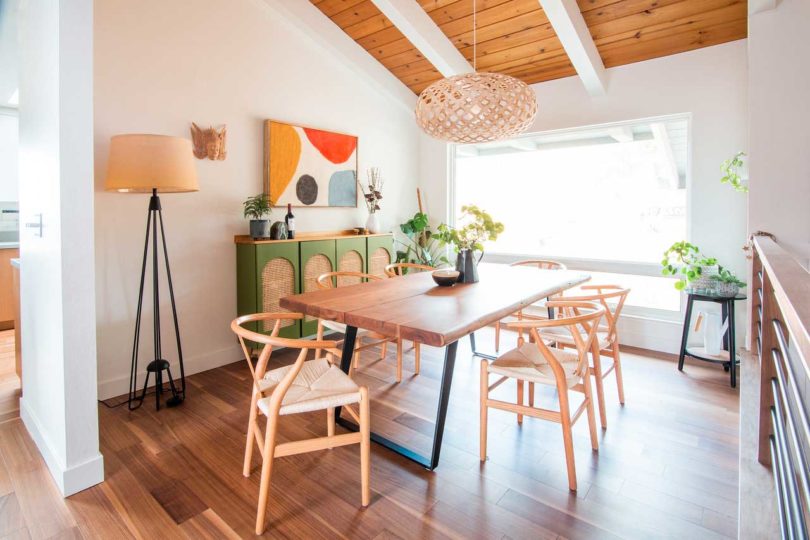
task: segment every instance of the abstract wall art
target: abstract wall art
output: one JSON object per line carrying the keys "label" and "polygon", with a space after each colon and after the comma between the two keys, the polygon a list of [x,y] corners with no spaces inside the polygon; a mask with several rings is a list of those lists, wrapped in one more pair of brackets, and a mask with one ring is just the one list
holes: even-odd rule
{"label": "abstract wall art", "polygon": [[265,190],[275,206],[285,206],[289,203],[297,207],[357,207],[357,152],[358,140],[356,136],[297,126],[267,119],[264,126],[264,172]]}

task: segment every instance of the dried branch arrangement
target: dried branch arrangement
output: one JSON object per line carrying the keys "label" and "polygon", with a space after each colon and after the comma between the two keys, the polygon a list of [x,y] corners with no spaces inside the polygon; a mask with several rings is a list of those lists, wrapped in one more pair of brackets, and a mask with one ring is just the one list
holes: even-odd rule
{"label": "dried branch arrangement", "polygon": [[373,167],[367,171],[368,182],[367,189],[362,185],[358,179],[358,184],[363,194],[365,203],[370,214],[374,213],[380,209],[379,201],[383,198],[382,191],[384,184],[379,167]]}

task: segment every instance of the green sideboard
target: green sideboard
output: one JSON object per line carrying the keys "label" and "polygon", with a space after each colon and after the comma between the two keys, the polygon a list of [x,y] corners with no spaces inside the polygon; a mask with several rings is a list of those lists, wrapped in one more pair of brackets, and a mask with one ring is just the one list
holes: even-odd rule
{"label": "green sideboard", "polygon": [[[384,276],[384,267],[392,262],[394,254],[393,238],[391,234],[358,235],[348,232],[302,234],[294,240],[255,240],[248,236],[235,236],[237,269],[237,315],[265,312],[285,311],[279,307],[279,300],[283,297],[317,289],[316,280],[319,275],[333,270],[363,272]],[[296,338],[314,335],[317,328],[317,319],[306,318],[301,321],[285,321],[280,332],[281,337]],[[270,333],[273,323],[254,323],[253,330],[263,333]]]}

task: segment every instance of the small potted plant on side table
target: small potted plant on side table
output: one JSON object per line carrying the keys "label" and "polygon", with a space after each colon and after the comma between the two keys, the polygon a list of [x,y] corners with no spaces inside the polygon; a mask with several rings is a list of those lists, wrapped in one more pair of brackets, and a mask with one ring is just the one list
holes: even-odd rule
{"label": "small potted plant on side table", "polygon": [[675,285],[676,290],[684,290],[689,284],[689,288],[694,290],[711,288],[713,284],[712,277],[718,274],[720,269],[716,258],[705,257],[697,246],[685,241],[675,242],[665,253],[661,262],[663,275],[670,276],[675,276],[679,278]]}
{"label": "small potted plant on side table", "polygon": [[[459,228],[450,227],[442,223],[438,228],[437,238],[445,243],[454,245],[458,253],[456,265],[456,270],[460,272],[459,283],[474,283],[478,282],[477,264],[483,256],[484,248],[482,242],[486,240],[494,241],[504,229],[504,225],[499,222],[495,222],[491,216],[486,212],[473,205],[462,206],[462,215],[460,221],[465,224]],[[473,251],[479,251],[480,254],[477,261],[473,256]]]}
{"label": "small potted plant on side table", "polygon": [[729,297],[735,297],[738,293],[740,289],[746,287],[746,283],[738,278],[730,271],[722,267],[717,275],[712,276],[713,285],[716,296]]}
{"label": "small potted plant on side table", "polygon": [[270,220],[262,218],[271,214],[271,203],[268,195],[264,193],[250,197],[244,201],[244,218],[250,218],[250,236],[255,239],[266,238],[270,237]]}

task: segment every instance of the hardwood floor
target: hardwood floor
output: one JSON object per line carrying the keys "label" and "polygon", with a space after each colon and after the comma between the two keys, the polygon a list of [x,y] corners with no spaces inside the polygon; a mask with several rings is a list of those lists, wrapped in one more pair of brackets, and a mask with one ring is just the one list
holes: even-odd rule
{"label": "hardwood floor", "polygon": [[20,381],[15,371],[14,329],[9,330],[0,331],[0,423],[15,418],[19,418]]}
{"label": "hardwood floor", "polygon": [[[574,426],[579,492],[568,492],[560,426],[527,417],[519,427],[513,414],[490,411],[489,460],[482,465],[478,459],[478,360],[470,359],[467,339],[459,347],[440,466],[433,473],[372,443],[372,502],[366,510],[360,507],[359,451],[355,446],[278,459],[273,469],[267,537],[304,538],[702,538],[736,537],[738,474],[738,394],[728,386],[726,372],[713,366],[687,364],[686,373],[677,372],[675,360],[628,352],[623,357],[627,405],[619,407],[613,378],[607,379],[608,429],[600,433],[600,452],[591,452],[586,422]],[[251,383],[247,367],[243,361],[189,377],[188,399],[181,407],[155,412],[152,401],[136,412],[99,406],[102,451],[105,459],[106,482],[62,501],[41,459],[18,419],[0,425],[0,538],[252,538],[259,478],[257,469],[248,480],[240,475]],[[396,385],[393,346],[387,360],[375,361],[373,351],[364,355],[357,379],[371,388],[373,428],[416,448],[427,443],[436,405],[442,351],[423,346],[421,375],[412,378],[413,352],[406,353],[403,383]],[[285,440],[325,434],[325,413],[283,417],[280,434]],[[501,385],[493,394],[514,398],[514,383]],[[492,343],[492,331],[478,333],[479,347]],[[275,364],[289,363],[290,355],[278,354]],[[503,343],[512,343],[513,337],[505,334]]]}

